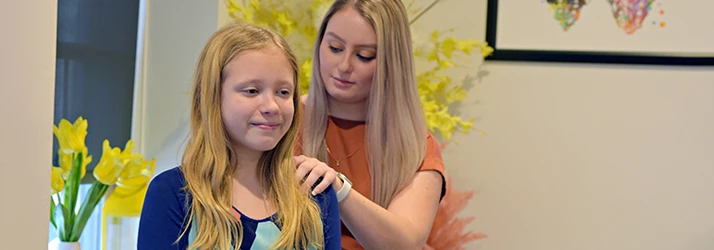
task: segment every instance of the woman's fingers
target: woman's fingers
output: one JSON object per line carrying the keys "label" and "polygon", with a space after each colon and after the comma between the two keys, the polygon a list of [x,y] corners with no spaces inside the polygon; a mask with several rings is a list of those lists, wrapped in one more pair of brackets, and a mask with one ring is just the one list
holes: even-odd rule
{"label": "woman's fingers", "polygon": [[308,162],[303,162],[299,164],[301,165],[297,165],[297,168],[295,174],[296,181],[299,183],[302,183],[310,172],[311,172],[316,164],[311,164]]}
{"label": "woman's fingers", "polygon": [[312,169],[305,180],[302,185],[302,188],[306,190],[310,190],[313,186],[314,187],[319,178],[322,177],[327,170],[327,166],[323,164],[317,164],[316,166],[312,168]]}
{"label": "woman's fingers", "polygon": [[325,190],[335,181],[336,181],[336,174],[334,170],[332,171],[327,171],[323,176],[323,178],[319,184],[313,189],[312,194],[314,195],[322,193]]}
{"label": "woman's fingers", "polygon": [[312,194],[315,195],[322,192],[337,179],[335,170],[331,168],[324,163],[314,158],[311,158],[301,155],[294,157],[296,168],[295,177],[297,182],[301,184],[303,190],[307,191],[312,188]]}
{"label": "woman's fingers", "polygon": [[298,165],[308,159],[309,159],[309,158],[303,155],[298,155],[300,156],[295,156],[293,157],[296,165]]}

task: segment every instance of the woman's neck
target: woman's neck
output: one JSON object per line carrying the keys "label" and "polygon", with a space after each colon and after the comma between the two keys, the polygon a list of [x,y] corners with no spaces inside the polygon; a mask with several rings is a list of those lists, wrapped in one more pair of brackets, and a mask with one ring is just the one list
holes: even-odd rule
{"label": "woman's neck", "polygon": [[333,98],[328,97],[328,107],[329,115],[335,117],[342,119],[356,121],[365,121],[367,116],[366,100],[362,102],[352,103],[347,103],[338,101]]}

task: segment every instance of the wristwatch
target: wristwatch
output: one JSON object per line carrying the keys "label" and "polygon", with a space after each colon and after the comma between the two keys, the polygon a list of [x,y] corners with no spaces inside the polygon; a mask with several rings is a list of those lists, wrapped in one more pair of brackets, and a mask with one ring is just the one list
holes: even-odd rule
{"label": "wristwatch", "polygon": [[348,195],[350,191],[352,186],[352,182],[343,174],[339,172],[336,172],[337,177],[341,179],[343,182],[343,184],[340,190],[336,193],[338,201],[339,202],[341,202]]}

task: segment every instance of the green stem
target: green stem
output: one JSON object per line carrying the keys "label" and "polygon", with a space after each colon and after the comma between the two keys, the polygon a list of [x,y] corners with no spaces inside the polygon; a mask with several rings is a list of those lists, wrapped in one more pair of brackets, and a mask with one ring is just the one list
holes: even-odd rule
{"label": "green stem", "polygon": [[55,215],[54,217],[55,211],[55,210],[57,206],[54,201],[53,196],[55,195],[51,195],[50,198],[50,221],[52,225],[55,229],[57,229],[57,225],[55,221]]}
{"label": "green stem", "polygon": [[98,203],[99,203],[110,186],[97,181],[95,181],[92,185],[88,193],[87,197],[82,204],[75,222],[70,235],[70,241],[74,242],[78,241],[87,222]]}
{"label": "green stem", "polygon": [[63,201],[62,203],[62,199],[61,196],[59,193],[55,195],[57,195],[58,203],[57,207],[54,209],[60,209],[60,211],[62,214],[62,216],[60,216],[61,221],[59,222],[60,226],[57,227],[58,231],[58,234],[60,239],[64,239],[64,235],[66,230],[64,228],[64,218],[66,218],[65,214],[68,214],[65,212],[66,208]]}
{"label": "green stem", "polygon": [[70,228],[67,227],[68,223],[65,219],[69,217],[69,213],[64,205],[63,205],[59,207],[61,209],[62,215],[62,220],[60,228],[59,226],[59,230],[58,234],[61,241],[64,241],[69,238],[67,237]]}
{"label": "green stem", "polygon": [[66,185],[63,213],[64,221],[64,229],[60,235],[60,240],[65,242],[70,241],[71,231],[74,226],[76,216],[75,209],[76,209],[79,186],[81,181],[81,168],[83,159],[83,155],[81,152],[73,155],[73,163]]}

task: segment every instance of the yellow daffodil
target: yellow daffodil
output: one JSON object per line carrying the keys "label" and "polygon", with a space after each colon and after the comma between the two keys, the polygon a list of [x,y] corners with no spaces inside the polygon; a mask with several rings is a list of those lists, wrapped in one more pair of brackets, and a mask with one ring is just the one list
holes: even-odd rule
{"label": "yellow daffodil", "polygon": [[[81,176],[85,175],[87,165],[92,162],[92,157],[88,153],[88,149],[85,145],[85,138],[87,134],[87,121],[80,117],[73,124],[63,119],[58,126],[53,126],[53,133],[57,138],[60,145],[58,152],[58,166],[52,168],[51,179],[51,194],[55,195],[65,189],[68,190],[61,197],[53,196],[50,219],[53,226],[57,228],[60,240],[66,242],[74,242],[78,241],[83,229],[95,208],[102,200],[106,193],[113,187],[121,193],[140,194],[139,190],[145,190],[149,180],[155,170],[155,161],[144,161],[141,155],[132,153],[133,145],[132,140],[127,141],[123,151],[119,148],[112,148],[108,140],[104,140],[102,156],[93,173],[96,179],[80,202],[77,192],[79,188]],[[57,213],[61,218],[61,222],[56,222],[54,212],[57,208],[63,211],[78,211],[70,213]],[[134,206],[132,205],[122,204],[122,206]]]}
{"label": "yellow daffodil", "polygon": [[[67,179],[70,172],[73,166],[73,155],[78,156],[78,154],[76,153],[64,151],[60,149],[58,153],[59,153],[59,165],[63,170],[62,175],[63,179]],[[81,151],[83,159],[82,158],[81,172],[80,179],[84,177],[86,172],[86,166],[92,162],[92,156],[88,154],[88,148],[84,147]]]}
{"label": "yellow daffodil", "polygon": [[51,194],[53,195],[60,192],[64,187],[65,183],[64,179],[62,177],[63,173],[63,169],[59,167],[52,167],[51,178],[51,186],[52,192]]}
{"label": "yellow daffodil", "polygon": [[126,167],[130,159],[133,142],[129,139],[123,152],[119,147],[111,148],[108,140],[104,140],[103,145],[103,152],[100,160],[93,172],[96,179],[100,182],[107,185],[114,185],[119,177]]}
{"label": "yellow daffodil", "polygon": [[127,164],[127,166],[118,179],[116,183],[117,186],[113,193],[122,196],[128,196],[144,188],[149,182],[154,173],[156,164],[156,160],[155,158],[150,161],[145,161],[140,154],[133,154],[132,159]]}
{"label": "yellow daffodil", "polygon": [[53,132],[57,139],[60,147],[58,151],[59,156],[59,167],[63,168],[62,178],[66,180],[73,166],[74,157],[82,152],[81,176],[80,178],[84,177],[86,170],[86,166],[92,161],[92,157],[88,154],[88,150],[85,144],[85,141],[87,133],[88,124],[87,120],[80,116],[72,123],[65,119],[60,120],[59,126],[53,125]]}
{"label": "yellow daffodil", "polygon": [[88,122],[80,116],[80,117],[75,120],[74,124],[71,124],[68,120],[64,119],[61,120],[58,126],[53,125],[53,132],[59,142],[60,150],[67,153],[76,153],[81,152],[86,148],[85,141],[87,133]]}

